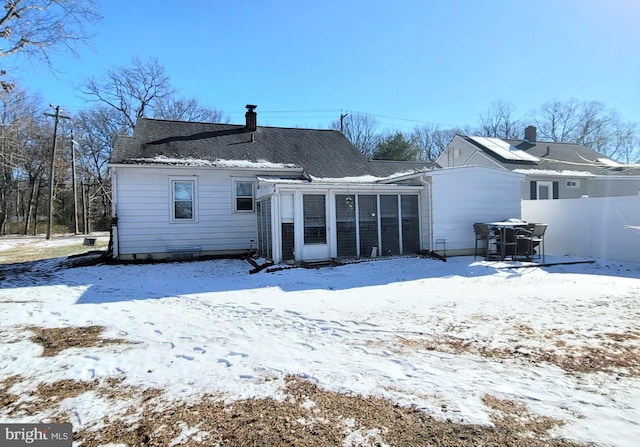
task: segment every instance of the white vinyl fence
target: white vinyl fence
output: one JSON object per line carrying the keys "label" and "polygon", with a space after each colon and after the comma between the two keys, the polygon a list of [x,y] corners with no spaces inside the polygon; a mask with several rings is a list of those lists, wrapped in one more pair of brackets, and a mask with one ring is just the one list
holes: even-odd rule
{"label": "white vinyl fence", "polygon": [[547,223],[548,227],[545,236],[545,254],[558,255],[580,256],[623,261],[640,262],[640,196],[627,196],[628,197],[592,198],[550,200],[522,200],[522,217],[525,221]]}

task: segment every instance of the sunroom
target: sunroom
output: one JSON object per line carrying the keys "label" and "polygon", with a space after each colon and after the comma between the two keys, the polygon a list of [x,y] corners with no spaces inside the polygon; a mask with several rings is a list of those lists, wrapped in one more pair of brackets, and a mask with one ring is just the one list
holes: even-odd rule
{"label": "sunroom", "polygon": [[312,262],[325,261],[334,258],[367,258],[371,257],[414,254],[421,249],[421,202],[422,186],[349,182],[345,183],[315,182],[268,177],[258,177],[257,200],[258,237],[257,244],[258,255],[276,262]]}

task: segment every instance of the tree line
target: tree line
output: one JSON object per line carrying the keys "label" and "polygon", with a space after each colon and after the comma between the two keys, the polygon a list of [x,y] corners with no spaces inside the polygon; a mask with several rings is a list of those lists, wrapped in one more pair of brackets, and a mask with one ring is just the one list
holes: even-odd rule
{"label": "tree line", "polygon": [[537,128],[537,137],[538,141],[575,143],[585,145],[604,155],[623,163],[633,163],[640,160],[640,135],[638,123],[624,121],[615,110],[607,109],[605,105],[596,101],[583,101],[572,99],[567,101],[555,100],[548,101],[532,112],[521,118],[516,117],[516,107],[512,103],[504,101],[496,101],[480,114],[477,124],[451,128],[443,128],[434,124],[419,126],[408,132],[383,129],[373,115],[358,113],[342,115],[340,119],[333,121],[329,127],[341,131],[364,154],[371,159],[408,160],[434,162],[456,134],[473,135],[506,139],[524,139],[524,128],[531,124]]}

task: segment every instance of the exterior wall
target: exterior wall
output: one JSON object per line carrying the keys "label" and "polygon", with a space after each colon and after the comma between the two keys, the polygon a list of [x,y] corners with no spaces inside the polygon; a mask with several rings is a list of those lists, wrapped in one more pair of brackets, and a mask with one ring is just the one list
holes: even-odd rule
{"label": "exterior wall", "polygon": [[590,189],[588,193],[589,197],[607,197],[630,196],[636,196],[640,194],[640,178],[636,177],[624,177],[601,177],[593,179],[590,184]]}
{"label": "exterior wall", "polygon": [[432,237],[434,242],[438,239],[446,239],[447,255],[462,255],[473,254],[475,242],[473,222],[489,222],[521,217],[520,198],[521,184],[524,176],[501,170],[472,167],[467,168],[444,170],[430,174],[432,189],[432,212],[433,232]]}
{"label": "exterior wall", "polygon": [[[118,219],[117,227],[118,239],[117,251],[122,259],[133,258],[141,259],[165,257],[168,252],[185,248],[198,248],[201,254],[245,252],[257,238],[257,221],[255,212],[234,212],[233,178],[249,179],[256,177],[241,171],[233,172],[200,168],[162,167],[118,167],[113,169],[116,185],[114,193],[114,214]],[[171,177],[192,177],[197,179],[196,192],[197,222],[171,222]]]}
{"label": "exterior wall", "polygon": [[[548,176],[528,175],[527,179],[522,186],[522,196],[523,200],[530,200],[530,181],[543,181],[558,182],[558,190],[559,194],[558,199],[576,199],[584,196],[593,197],[607,197],[634,196],[640,194],[640,178],[635,177],[611,176]],[[566,182],[570,180],[579,181],[579,187],[568,187]]]}
{"label": "exterior wall", "polygon": [[581,256],[621,261],[640,262],[640,197],[636,196],[625,197],[583,198],[578,200],[522,201],[522,219],[532,222],[548,223],[548,227],[545,234],[545,251],[547,255],[568,256]]}
{"label": "exterior wall", "polygon": [[[542,176],[534,175],[528,175],[522,186],[522,200],[530,200],[531,195],[531,181],[539,181],[558,182],[558,199],[569,199],[580,198],[585,195],[589,195],[590,187],[593,177],[585,176],[575,176],[571,177],[565,176],[556,176],[548,175]],[[567,181],[577,181],[579,185],[578,187],[567,187]]]}

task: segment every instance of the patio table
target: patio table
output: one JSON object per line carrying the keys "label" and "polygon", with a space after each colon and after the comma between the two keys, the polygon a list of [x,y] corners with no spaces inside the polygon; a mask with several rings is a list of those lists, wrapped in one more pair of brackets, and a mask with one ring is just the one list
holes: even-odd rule
{"label": "patio table", "polygon": [[[495,234],[495,230],[497,230],[499,236],[499,240],[495,239],[493,241],[489,240],[489,246],[487,252],[487,260],[492,260],[497,259],[503,261],[509,254],[507,251],[507,247],[511,247],[514,252],[510,253],[512,256],[516,253],[518,240],[517,242],[514,231],[510,232],[507,230],[515,230],[519,228],[524,228],[525,230],[528,226],[528,222],[518,221],[499,221],[497,222],[490,222],[486,224],[490,230],[490,232]],[[491,244],[495,244],[495,250],[491,251]]]}

